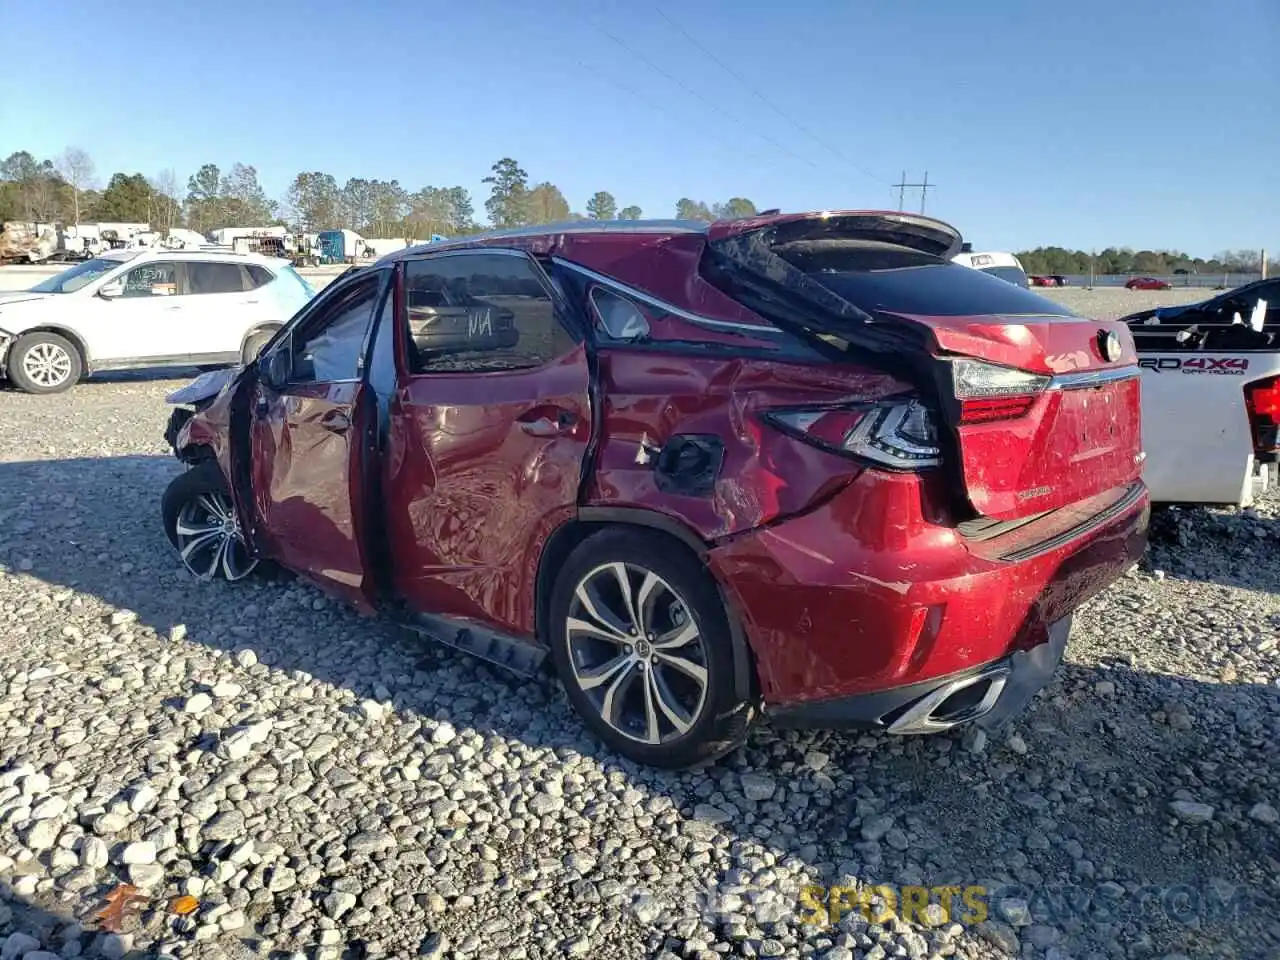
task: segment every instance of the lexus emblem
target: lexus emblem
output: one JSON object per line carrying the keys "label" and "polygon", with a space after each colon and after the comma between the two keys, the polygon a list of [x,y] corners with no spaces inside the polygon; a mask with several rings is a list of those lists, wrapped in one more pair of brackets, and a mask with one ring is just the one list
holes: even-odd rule
{"label": "lexus emblem", "polygon": [[1115,362],[1121,357],[1122,347],[1120,339],[1114,331],[1104,330],[1098,333],[1098,344],[1101,355],[1107,362]]}

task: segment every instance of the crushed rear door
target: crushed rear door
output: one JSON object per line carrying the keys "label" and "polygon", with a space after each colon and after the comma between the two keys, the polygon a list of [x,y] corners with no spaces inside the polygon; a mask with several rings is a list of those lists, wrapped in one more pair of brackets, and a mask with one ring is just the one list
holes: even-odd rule
{"label": "crushed rear door", "polygon": [[[753,288],[753,305],[782,317],[878,354],[886,363],[903,363],[932,381],[932,395],[952,433],[967,499],[978,514],[1002,521],[1032,516],[1133,484],[1140,478],[1142,463],[1138,372],[1132,340],[1124,324],[1090,321],[1032,292],[949,261],[962,244],[958,232],[938,221],[903,213],[833,214],[762,218],[712,225],[707,236],[716,266]],[[769,288],[776,290],[776,303],[769,303]]]}

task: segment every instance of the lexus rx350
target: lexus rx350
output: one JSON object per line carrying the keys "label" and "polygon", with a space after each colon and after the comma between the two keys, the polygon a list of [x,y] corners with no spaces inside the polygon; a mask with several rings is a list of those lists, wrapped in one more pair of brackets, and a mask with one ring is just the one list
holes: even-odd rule
{"label": "lexus rx350", "polygon": [[1060,663],[1075,608],[1115,579],[1141,554],[1146,528],[1136,355],[1125,324],[1088,321],[1027,290],[950,261],[962,244],[953,227],[913,214],[858,212],[763,216],[723,223],[629,222],[541,226],[407,249],[343,276],[303,309],[245,369],[212,374],[176,394],[168,437],[188,469],[163,496],[165,527],[187,566],[200,577],[242,578],[264,561],[292,570],[366,611],[379,610],[439,639],[522,672],[552,666],[585,723],[615,750],[644,763],[682,767],[732,750],[760,715],[775,723],[927,733],[973,722],[995,727],[1024,706]]}

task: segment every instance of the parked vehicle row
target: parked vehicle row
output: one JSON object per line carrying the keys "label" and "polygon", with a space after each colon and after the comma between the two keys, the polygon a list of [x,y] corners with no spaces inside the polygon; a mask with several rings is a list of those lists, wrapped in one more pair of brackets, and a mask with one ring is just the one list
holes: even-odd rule
{"label": "parked vehicle row", "polygon": [[1029,287],[1030,283],[1021,263],[1016,256],[1007,252],[984,252],[976,253],[966,249],[953,257],[953,261],[996,277],[1023,288]]}
{"label": "parked vehicle row", "polygon": [[639,762],[680,768],[731,751],[761,714],[778,724],[881,728],[900,734],[928,733],[974,722],[994,729],[1024,707],[1062,660],[1075,607],[1119,576],[1142,552],[1148,513],[1140,432],[1138,356],[1126,324],[1087,320],[1017,285],[954,262],[961,239],[951,226],[913,214],[857,212],[766,216],[708,225],[645,221],[562,223],[407,249],[346,274],[303,307],[245,367],[209,374],[176,393],[167,438],[188,469],[165,491],[161,515],[183,563],[197,576],[241,579],[266,562],[298,573],[336,596],[524,674],[551,666],[586,724],[615,750]]}
{"label": "parked vehicle row", "polygon": [[32,394],[66,391],[82,377],[96,371],[143,367],[220,365],[249,362],[268,339],[315,294],[310,286],[286,261],[249,254],[147,250],[113,250],[77,264],[23,292],[0,293],[0,376],[6,376],[19,388]]}

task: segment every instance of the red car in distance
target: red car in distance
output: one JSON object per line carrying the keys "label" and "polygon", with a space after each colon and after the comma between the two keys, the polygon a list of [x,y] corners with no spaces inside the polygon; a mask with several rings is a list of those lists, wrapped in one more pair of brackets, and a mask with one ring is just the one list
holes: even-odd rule
{"label": "red car in distance", "polygon": [[1083,319],[1027,290],[952,262],[962,238],[944,222],[898,212],[769,215],[728,222],[584,222],[534,227],[412,248],[340,277],[298,314],[246,368],[210,374],[178,392],[167,436],[188,469],[166,490],[161,507],[168,535],[193,574],[238,580],[266,560],[302,575],[334,595],[521,673],[552,666],[585,723],[613,749],[641,763],[680,768],[733,750],[759,716],[784,724],[931,733],[974,721],[994,728],[1022,709],[1060,663],[1075,607],[1117,578],[1143,552],[1149,500],[1141,479],[1138,365],[1126,325]]}
{"label": "red car in distance", "polygon": [[1130,290],[1159,291],[1172,289],[1172,284],[1164,280],[1151,277],[1133,277],[1126,282],[1125,287]]}

